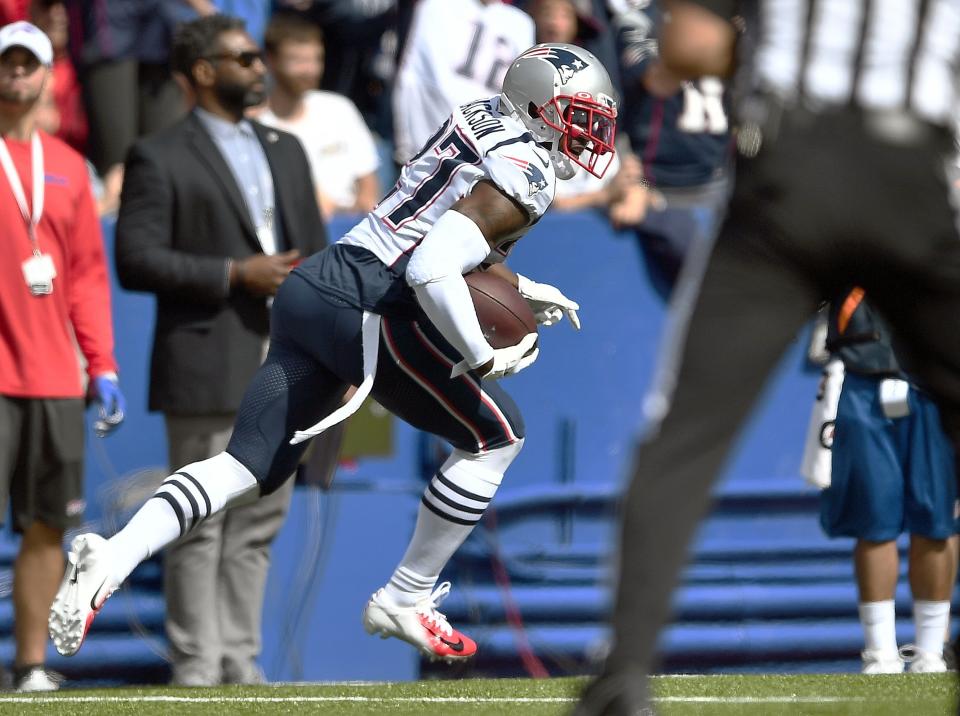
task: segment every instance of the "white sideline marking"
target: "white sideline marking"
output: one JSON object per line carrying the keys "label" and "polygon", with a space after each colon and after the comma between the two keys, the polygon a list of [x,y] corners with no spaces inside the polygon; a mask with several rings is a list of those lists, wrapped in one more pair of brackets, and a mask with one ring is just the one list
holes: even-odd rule
{"label": "white sideline marking", "polygon": [[[141,696],[72,696],[52,697],[8,696],[0,697],[0,703],[214,703],[218,704],[233,703],[340,703],[350,702],[371,703],[502,703],[509,704],[540,703],[547,704],[576,702],[576,697],[391,697],[343,696],[223,697],[145,695]],[[862,702],[868,700],[860,697],[802,696],[742,697],[702,696],[666,696],[652,698],[656,702],[753,704]]]}
{"label": "white sideline marking", "polygon": [[740,697],[697,696],[667,696],[665,697],[655,697],[651,700],[658,702],[710,703],[750,704],[755,703],[759,704],[800,703],[848,703],[868,701],[862,697],[803,696]]}

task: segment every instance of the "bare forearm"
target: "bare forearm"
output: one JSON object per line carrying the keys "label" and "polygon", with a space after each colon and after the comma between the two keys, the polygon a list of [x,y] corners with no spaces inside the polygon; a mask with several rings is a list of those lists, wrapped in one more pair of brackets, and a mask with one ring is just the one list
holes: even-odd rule
{"label": "bare forearm", "polygon": [[492,264],[486,271],[505,280],[513,286],[518,287],[518,278],[516,273],[515,273],[504,264]]}
{"label": "bare forearm", "polygon": [[355,208],[358,212],[365,213],[371,210],[377,203],[380,192],[378,179],[376,173],[371,173],[358,179],[356,183],[356,195]]}

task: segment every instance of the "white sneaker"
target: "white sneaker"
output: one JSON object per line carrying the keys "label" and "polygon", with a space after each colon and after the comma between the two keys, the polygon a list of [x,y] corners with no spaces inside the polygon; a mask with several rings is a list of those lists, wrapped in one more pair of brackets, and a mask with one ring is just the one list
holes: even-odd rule
{"label": "white sneaker", "polygon": [[379,634],[382,638],[397,637],[411,644],[432,661],[440,659],[449,663],[469,659],[477,652],[476,642],[453,628],[436,607],[450,591],[450,582],[444,582],[428,597],[421,600],[413,607],[404,607],[393,605],[382,589],[374,593],[364,608],[362,619],[365,630],[370,634]]}
{"label": "white sneaker", "polygon": [[863,664],[861,673],[870,675],[903,673],[904,669],[904,661],[897,650],[866,649],[861,653]]}
{"label": "white sneaker", "polygon": [[104,537],[91,533],[80,535],[73,540],[68,556],[68,563],[64,578],[52,604],[48,622],[49,634],[58,652],[65,656],[73,655],[80,647],[94,618],[106,600],[119,587],[110,573],[111,557],[110,548]]}
{"label": "white sneaker", "polygon": [[15,691],[23,693],[42,692],[50,692],[59,690],[61,683],[63,679],[62,675],[49,671],[41,666],[37,666],[30,669],[26,674],[21,676],[15,680],[14,687]]}
{"label": "white sneaker", "polygon": [[929,651],[925,651],[912,644],[902,646],[899,652],[904,661],[909,663],[908,671],[911,673],[943,673],[947,671],[946,662],[942,656]]}

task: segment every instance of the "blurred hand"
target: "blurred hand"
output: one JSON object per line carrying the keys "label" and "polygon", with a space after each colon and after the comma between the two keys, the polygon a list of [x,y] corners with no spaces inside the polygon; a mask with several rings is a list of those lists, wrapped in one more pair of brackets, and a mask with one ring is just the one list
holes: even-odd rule
{"label": "blurred hand", "polygon": [[124,421],[126,410],[126,401],[119,387],[117,376],[110,374],[96,376],[91,383],[90,394],[92,400],[98,404],[98,416],[93,425],[97,436],[102,438],[113,432]]}
{"label": "blurred hand", "polygon": [[620,153],[621,161],[620,169],[614,179],[615,182],[619,182],[625,185],[630,184],[638,184],[644,182],[642,164],[638,158],[631,152]]}
{"label": "blurred hand", "polygon": [[300,252],[295,249],[280,254],[270,255],[258,254],[239,261],[235,265],[239,281],[243,288],[254,295],[263,296],[271,296],[275,295],[280,285],[294,267],[300,257]]}
{"label": "blurred hand", "polygon": [[103,191],[102,195],[97,201],[97,208],[100,216],[110,215],[114,214],[118,211],[124,175],[124,164],[115,164],[102,176]]}
{"label": "blurred hand", "polygon": [[610,205],[608,212],[609,218],[615,229],[619,229],[639,225],[645,218],[651,191],[645,184],[632,184],[624,188],[619,198]]}

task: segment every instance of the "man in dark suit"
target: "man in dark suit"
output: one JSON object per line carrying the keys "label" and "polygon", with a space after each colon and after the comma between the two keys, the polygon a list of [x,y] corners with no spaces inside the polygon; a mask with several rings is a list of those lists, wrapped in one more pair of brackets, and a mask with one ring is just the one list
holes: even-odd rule
{"label": "man in dark suit", "polygon": [[[244,110],[264,101],[266,72],[259,49],[237,19],[217,14],[184,25],[174,39],[171,58],[174,70],[183,74],[195,94],[196,108],[177,125],[137,142],[129,154],[117,228],[116,263],[123,287],[157,294],[157,316],[152,358],[149,408],[165,414],[171,465],[178,466],[204,459],[225,450],[244,390],[265,356],[271,297],[301,256],[314,253],[325,245],[326,238],[306,157],[297,138],[244,119]],[[174,683],[188,685],[255,682],[263,678],[255,660],[260,651],[260,615],[271,544],[287,511],[294,482],[290,479],[278,493],[253,504],[230,509],[205,521],[166,554],[167,631],[171,646]]]}

